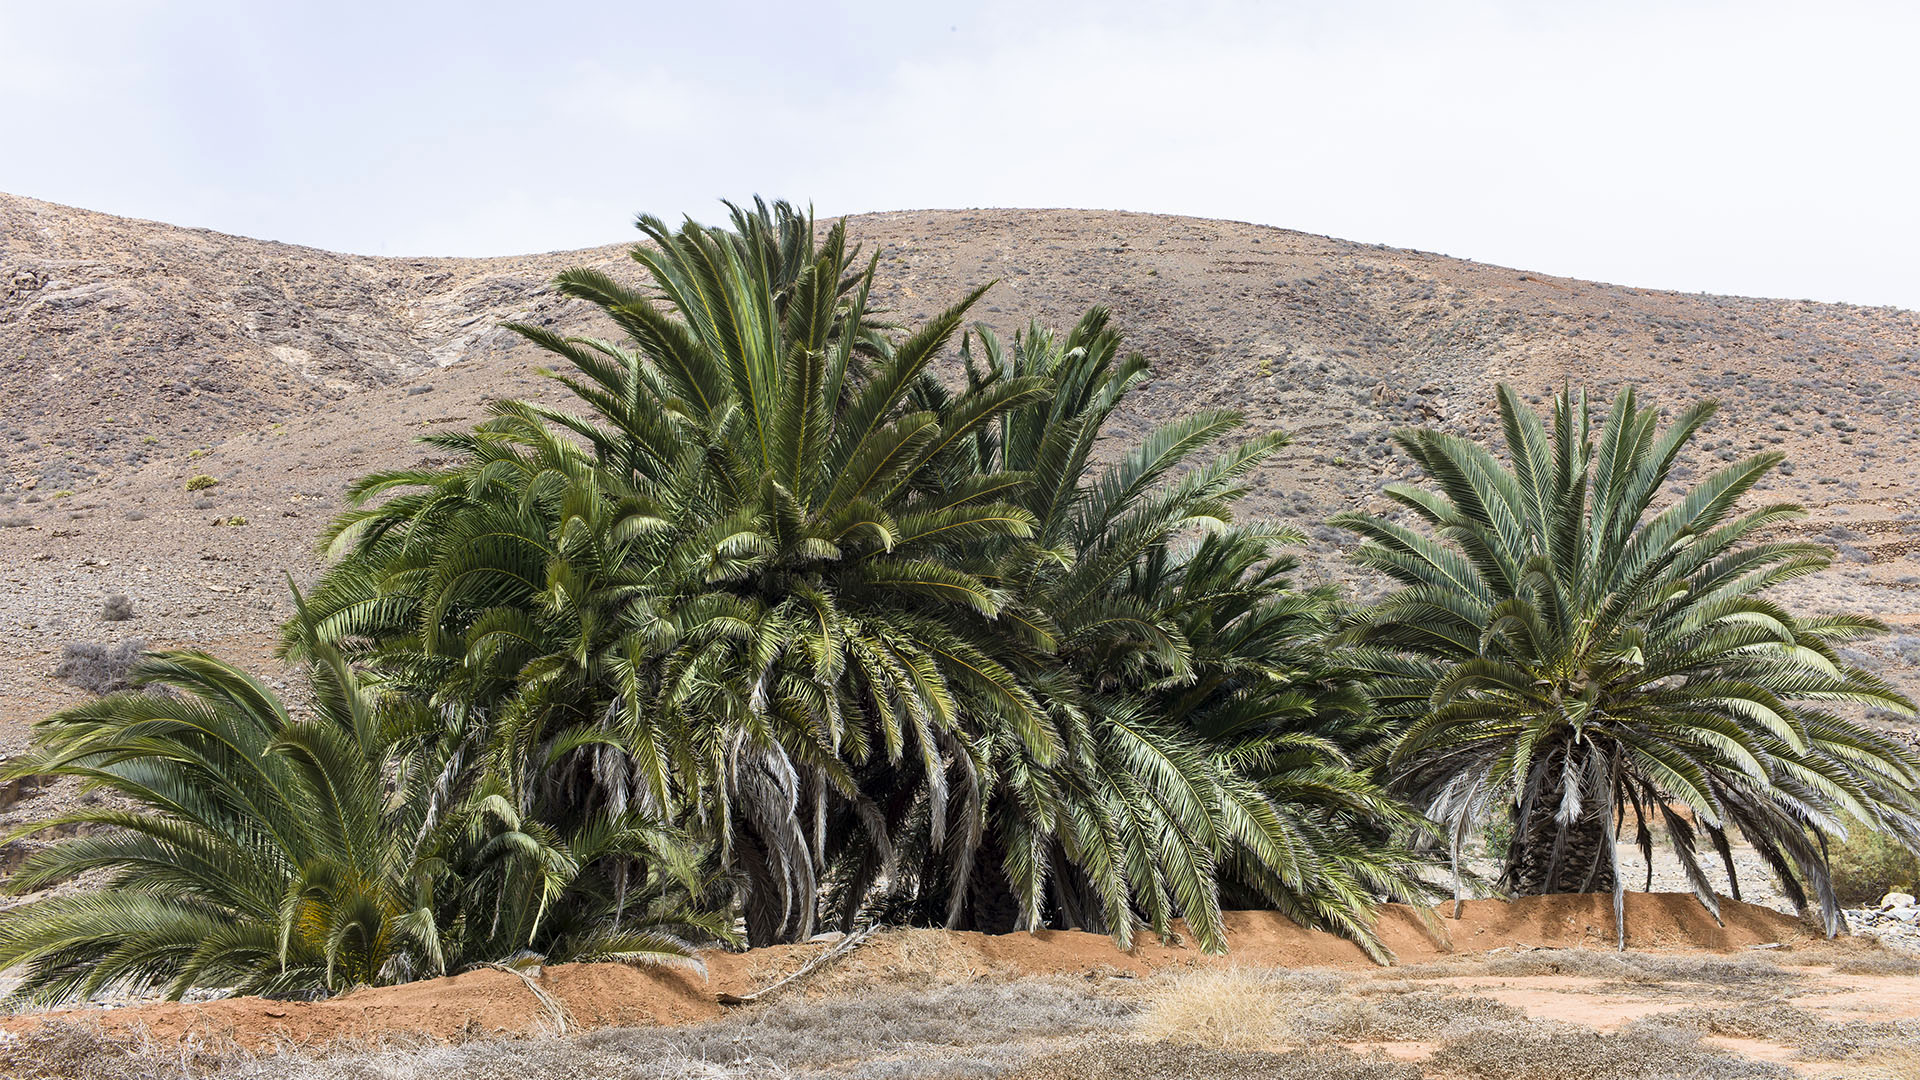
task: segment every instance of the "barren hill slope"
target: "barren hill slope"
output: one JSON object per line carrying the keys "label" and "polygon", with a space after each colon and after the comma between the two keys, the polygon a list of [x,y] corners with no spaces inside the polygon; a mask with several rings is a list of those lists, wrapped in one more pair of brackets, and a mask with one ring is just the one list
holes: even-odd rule
{"label": "barren hill slope", "polygon": [[[534,352],[496,327],[511,318],[585,331],[587,314],[543,285],[560,268],[590,263],[636,279],[622,243],[584,251],[491,259],[390,259],[350,256],[120,218],[0,195],[0,622],[0,753],[24,739],[24,724],[80,694],[50,677],[63,643],[139,636],[154,644],[194,643],[258,659],[286,608],[283,574],[304,580],[318,565],[312,542],[351,475],[420,458],[414,435],[481,419],[488,399],[548,393]],[[975,313],[1006,333],[1034,318],[1064,328],[1089,304],[1106,304],[1156,372],[1115,426],[1122,437],[1201,405],[1241,408],[1254,428],[1291,430],[1297,441],[1258,477],[1253,509],[1308,528],[1310,574],[1342,574],[1342,536],[1318,525],[1331,511],[1366,503],[1405,468],[1385,439],[1395,427],[1424,422],[1491,435],[1491,386],[1502,378],[1541,398],[1566,381],[1607,392],[1626,379],[1669,407],[1711,394],[1726,404],[1693,470],[1770,445],[1788,451],[1792,465],[1764,494],[1804,501],[1814,513],[1800,529],[1845,546],[1834,571],[1795,588],[1800,603],[1873,612],[1915,634],[1920,618],[1920,461],[1920,315],[1906,310],[1658,292],[1584,282],[1246,224],[1111,212],[986,210],[883,213],[854,218],[853,234],[881,253],[880,300],[904,322],[932,314],[979,281],[998,280]],[[1873,649],[1908,691],[1919,691],[1920,636],[1899,636]],[[115,592],[133,598],[132,620],[101,623],[101,598]],[[188,493],[185,481],[203,473],[219,486]]]}

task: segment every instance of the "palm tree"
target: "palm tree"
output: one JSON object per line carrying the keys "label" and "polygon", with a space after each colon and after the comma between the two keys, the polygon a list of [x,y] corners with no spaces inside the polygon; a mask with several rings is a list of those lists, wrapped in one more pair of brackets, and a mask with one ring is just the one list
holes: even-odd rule
{"label": "palm tree", "polygon": [[[1061,749],[1044,760],[994,708],[974,708],[952,780],[966,795],[946,823],[915,775],[862,774],[862,786],[897,819],[896,844],[918,850],[918,918],[987,930],[1065,926],[1109,932],[1125,947],[1142,927],[1164,936],[1179,915],[1208,950],[1225,948],[1219,887],[1224,879],[1240,901],[1280,907],[1306,924],[1338,927],[1381,955],[1368,926],[1377,894],[1415,894],[1407,851],[1390,835],[1414,824],[1357,769],[1334,733],[1366,711],[1356,674],[1337,671],[1315,648],[1327,628],[1331,594],[1292,592],[1275,546],[1299,540],[1290,530],[1230,526],[1245,475],[1285,442],[1278,433],[1252,438],[1200,462],[1195,458],[1239,427],[1239,416],[1210,410],[1164,426],[1110,466],[1095,466],[1092,455],[1105,421],[1147,368],[1139,355],[1121,356],[1106,311],[1095,308],[1062,339],[1036,326],[1007,346],[980,329],[981,357],[967,344],[968,389],[948,401],[936,386],[922,390],[935,410],[964,408],[969,397],[1007,381],[1044,378],[1052,392],[1006,412],[949,465],[961,475],[1014,473],[1028,479],[1011,497],[1034,523],[1033,536],[1005,542],[996,585],[1010,597],[1000,616],[1017,672],[1042,704],[1045,742]],[[856,841],[842,855],[848,902],[892,863]]]}
{"label": "palm tree", "polygon": [[[482,716],[495,764],[527,814],[631,805],[661,821],[689,820],[715,833],[742,882],[750,941],[760,945],[812,934],[827,805],[861,800],[848,766],[879,757],[937,771],[945,733],[956,725],[956,685],[1016,716],[1033,711],[1032,697],[991,654],[987,630],[1005,599],[983,576],[982,545],[1030,531],[1028,515],[1004,500],[1017,478],[981,474],[952,485],[939,465],[997,415],[1044,391],[1043,379],[1009,380],[938,416],[914,398],[978,291],[915,332],[896,339],[867,314],[875,261],[858,270],[841,223],[818,242],[811,218],[784,204],[733,210],[732,231],[640,219],[649,243],[633,250],[654,288],[643,294],[588,270],[562,274],[560,291],[596,305],[627,335],[625,344],[514,328],[572,368],[562,379],[584,412],[510,402],[477,431],[432,439],[459,459],[451,467],[372,475],[353,488],[366,508],[341,518],[330,537],[340,560],[315,591],[316,635],[390,668],[419,694]],[[296,626],[290,651],[308,647]]]}
{"label": "palm tree", "polygon": [[1699,831],[1721,855],[1736,900],[1740,889],[1728,845],[1735,830],[1754,846],[1803,910],[1810,887],[1831,934],[1841,925],[1826,866],[1825,840],[1855,827],[1885,830],[1910,845],[1920,842],[1920,761],[1894,741],[1831,711],[1849,705],[1912,715],[1914,705],[1882,680],[1843,661],[1836,647],[1884,629],[1868,617],[1796,615],[1767,595],[1774,585],[1824,569],[1832,553],[1820,545],[1767,535],[1801,510],[1783,502],[1743,507],[1743,500],[1782,457],[1769,452],[1742,459],[1663,499],[1681,451],[1717,408],[1703,400],[1659,431],[1656,411],[1623,389],[1595,437],[1585,396],[1558,395],[1549,427],[1504,385],[1498,392],[1508,460],[1464,439],[1433,430],[1400,432],[1396,441],[1424,470],[1432,486],[1390,485],[1385,491],[1418,525],[1357,512],[1333,520],[1365,537],[1356,561],[1397,581],[1400,589],[1356,617],[1354,640],[1387,650],[1378,697],[1386,716],[1402,726],[1387,762],[1398,786],[1451,831],[1455,856],[1474,823],[1501,806],[1515,823],[1503,881],[1516,892],[1612,891],[1623,943],[1623,881],[1615,857],[1616,831],[1631,813],[1638,845],[1651,856],[1650,819],[1660,819],[1697,895],[1717,916],[1718,904],[1698,862]]}
{"label": "palm tree", "polygon": [[[165,652],[146,657],[133,672],[136,688],[58,714],[38,725],[34,746],[15,771],[77,777],[135,807],[91,804],[16,831],[15,837],[75,825],[90,832],[36,850],[7,882],[13,892],[29,892],[92,870],[108,872],[101,888],[35,900],[0,914],[0,967],[24,969],[14,999],[49,1004],[121,989],[162,989],[173,999],[198,986],[271,994],[322,994],[360,985],[398,982],[526,956],[686,961],[692,953],[684,934],[724,938],[728,929],[684,904],[697,875],[684,837],[643,820],[610,817],[568,836],[521,818],[483,783],[471,791],[445,717],[383,694],[322,645],[309,670],[313,717],[300,721],[259,681],[200,652]],[[641,867],[623,896],[609,886],[617,867]]]}

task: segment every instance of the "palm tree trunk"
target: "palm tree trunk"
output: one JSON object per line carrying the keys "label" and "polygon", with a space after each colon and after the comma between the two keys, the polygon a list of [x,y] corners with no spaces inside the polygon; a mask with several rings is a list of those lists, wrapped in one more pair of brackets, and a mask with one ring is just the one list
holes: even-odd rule
{"label": "palm tree trunk", "polygon": [[1005,849],[993,832],[989,829],[973,859],[967,884],[965,907],[959,928],[994,934],[1010,933],[1018,927],[1021,905],[1006,876],[1003,866]]}
{"label": "palm tree trunk", "polygon": [[[1611,893],[1614,887],[1613,854],[1607,850],[1606,801],[1588,792],[1581,800],[1581,813],[1575,821],[1564,827],[1555,819],[1564,797],[1564,750],[1547,755],[1537,767],[1543,780],[1523,825],[1518,819],[1522,808],[1515,808],[1515,836],[1509,851],[1505,885],[1516,895],[1542,895],[1556,893]],[[1576,768],[1575,775],[1584,775],[1584,770]]]}
{"label": "palm tree trunk", "polygon": [[734,824],[734,859],[746,878],[743,903],[750,946],[803,942],[814,933],[818,902],[814,858],[800,819],[798,776],[784,756],[772,750],[741,755],[734,763],[729,780],[738,814]]}

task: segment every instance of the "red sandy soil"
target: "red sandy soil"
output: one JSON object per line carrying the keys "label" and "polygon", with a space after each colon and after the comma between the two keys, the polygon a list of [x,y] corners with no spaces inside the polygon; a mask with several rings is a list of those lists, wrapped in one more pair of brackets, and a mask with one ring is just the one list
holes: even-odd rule
{"label": "red sandy soil", "polygon": [[[241,998],[199,1003],[153,1003],[108,1010],[76,1009],[0,1019],[0,1029],[16,1031],[51,1020],[97,1022],[111,1030],[141,1030],[158,1040],[230,1040],[248,1048],[411,1036],[445,1040],[554,1030],[551,1013],[521,977],[499,970],[482,970],[400,986],[368,988],[314,1004]],[[1367,968],[1373,963],[1351,942],[1322,931],[1306,930],[1274,912],[1236,912],[1228,915],[1230,953],[1209,957],[1188,944],[1151,942],[1121,953],[1106,936],[1062,930],[992,936],[969,932],[899,931],[880,934],[814,978],[842,990],[908,979],[953,979],[1042,975],[1139,976],[1215,963],[1297,968]],[[610,964],[573,964],[548,967],[536,979],[544,993],[563,1006],[572,1029],[625,1025],[676,1024],[713,1019],[724,1013],[718,994],[747,995],[801,966],[825,946],[796,945],[703,956],[707,972]],[[1457,921],[1446,904],[1431,913],[1395,904],[1382,909],[1378,930],[1401,964],[1508,947],[1610,947],[1614,939],[1609,896],[1555,896],[1468,902]],[[1628,946],[1637,950],[1733,951],[1768,944],[1792,944],[1815,936],[1800,921],[1769,909],[1723,900],[1720,925],[1690,895],[1628,893]]]}

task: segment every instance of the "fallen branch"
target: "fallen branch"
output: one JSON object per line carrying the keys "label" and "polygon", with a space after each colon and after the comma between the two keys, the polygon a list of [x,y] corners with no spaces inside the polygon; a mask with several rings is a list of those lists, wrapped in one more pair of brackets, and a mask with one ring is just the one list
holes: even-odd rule
{"label": "fallen branch", "polygon": [[554,1024],[557,1035],[566,1035],[571,1027],[571,1017],[565,1005],[539,985],[535,978],[520,969],[501,962],[483,962],[475,966],[503,971],[519,977],[536,998]]}
{"label": "fallen branch", "polygon": [[721,1004],[731,1005],[748,1004],[763,998],[814,973],[849,953],[877,930],[877,926],[869,926],[853,934],[844,936],[830,948],[792,973],[757,991],[744,995],[736,995],[722,992],[715,996]]}

